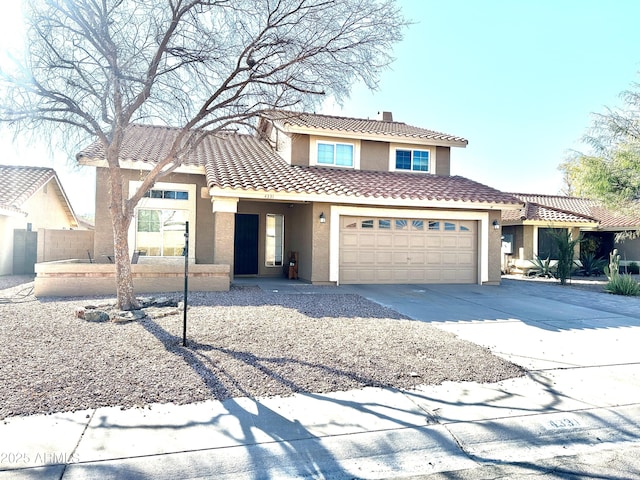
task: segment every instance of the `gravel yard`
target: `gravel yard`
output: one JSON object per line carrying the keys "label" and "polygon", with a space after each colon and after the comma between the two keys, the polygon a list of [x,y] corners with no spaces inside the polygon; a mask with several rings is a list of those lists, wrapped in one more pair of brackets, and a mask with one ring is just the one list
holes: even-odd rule
{"label": "gravel yard", "polygon": [[95,302],[104,303],[114,299],[52,298],[36,299],[28,294],[29,283],[3,284],[0,276],[0,410],[0,417],[75,410],[105,406],[133,407],[156,402],[187,403],[209,399],[222,400],[231,397],[289,395],[296,392],[330,392],[370,386],[409,388],[421,384],[438,384],[448,380],[490,382],[521,375],[522,369],[491,354],[488,350],[424,323],[409,320],[392,311],[358,296],[328,292],[314,295],[273,293],[254,287],[235,287],[224,293],[191,293],[189,299],[187,348],[182,347],[182,314],[125,323],[90,322],[74,317],[75,309]]}

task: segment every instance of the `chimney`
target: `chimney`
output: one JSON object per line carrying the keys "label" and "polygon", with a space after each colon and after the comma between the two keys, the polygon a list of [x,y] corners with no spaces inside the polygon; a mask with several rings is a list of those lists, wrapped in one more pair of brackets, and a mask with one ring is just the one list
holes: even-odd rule
{"label": "chimney", "polygon": [[388,111],[381,111],[383,112],[378,112],[378,119],[379,121],[388,122],[393,122],[393,117],[392,112]]}

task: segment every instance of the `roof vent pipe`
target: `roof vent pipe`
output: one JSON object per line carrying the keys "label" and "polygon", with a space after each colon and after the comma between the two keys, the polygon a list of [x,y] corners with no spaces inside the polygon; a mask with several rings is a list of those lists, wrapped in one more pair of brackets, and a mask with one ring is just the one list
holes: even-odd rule
{"label": "roof vent pipe", "polygon": [[381,111],[383,112],[378,112],[378,119],[379,121],[388,122],[393,122],[393,117],[392,112],[388,111]]}

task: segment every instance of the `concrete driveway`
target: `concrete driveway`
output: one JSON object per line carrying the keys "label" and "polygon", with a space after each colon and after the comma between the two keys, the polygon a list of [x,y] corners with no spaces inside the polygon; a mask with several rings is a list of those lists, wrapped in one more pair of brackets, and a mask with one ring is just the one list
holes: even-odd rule
{"label": "concrete driveway", "polygon": [[372,388],[327,394],[301,394],[284,398],[244,398],[185,405],[156,405],[138,409],[100,408],[86,411],[8,419],[0,424],[0,479],[56,478],[65,480],[117,478],[321,479],[390,478],[468,479],[519,478],[640,478],[640,299],[587,292],[554,285],[507,281],[500,286],[364,286],[322,287],[282,281],[261,283],[260,287],[287,294],[357,293],[415,319],[452,332],[528,369],[528,375],[493,384],[449,383],[406,391]]}
{"label": "concrete driveway", "polygon": [[640,360],[640,298],[616,296],[560,286],[556,284],[511,280],[504,280],[501,286],[457,285],[361,285],[344,287],[369,299],[393,309],[414,319],[428,322],[438,327],[455,333],[461,337],[489,348],[496,354],[508,359],[530,370],[595,367],[610,365],[637,364]]}

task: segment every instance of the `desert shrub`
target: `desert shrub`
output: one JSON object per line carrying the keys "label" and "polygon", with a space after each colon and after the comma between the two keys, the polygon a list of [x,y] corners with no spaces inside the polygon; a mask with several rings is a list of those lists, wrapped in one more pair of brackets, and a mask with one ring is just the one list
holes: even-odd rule
{"label": "desert shrub", "polygon": [[555,273],[554,275],[555,268],[550,265],[551,261],[549,257],[545,259],[541,259],[537,254],[536,257],[531,261],[534,265],[532,269],[529,270],[529,275],[539,277],[551,278],[555,278]]}
{"label": "desert shrub", "polygon": [[603,273],[604,268],[607,264],[607,260],[601,257],[596,257],[594,253],[582,253],[580,257],[580,261],[582,266],[580,272],[585,276],[598,275]]}
{"label": "desert shrub", "polygon": [[618,275],[620,274],[610,277],[609,282],[605,285],[604,289],[606,292],[618,295],[631,296],[636,296],[640,295],[640,284],[629,274]]}
{"label": "desert shrub", "polygon": [[579,235],[578,238],[573,238],[570,232],[566,229],[561,229],[551,234],[558,248],[558,262],[556,268],[556,276],[562,285],[566,284],[567,279],[569,279],[576,265],[574,259],[575,247],[583,240]]}

